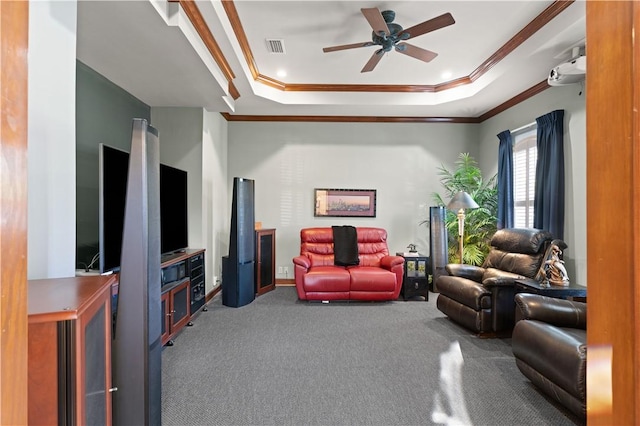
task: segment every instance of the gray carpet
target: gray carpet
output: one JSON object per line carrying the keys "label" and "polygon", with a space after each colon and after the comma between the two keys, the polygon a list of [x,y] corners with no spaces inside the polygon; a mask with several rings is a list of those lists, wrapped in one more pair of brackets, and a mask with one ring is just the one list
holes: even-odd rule
{"label": "gray carpet", "polygon": [[[448,319],[434,307],[437,294],[431,294],[430,301],[401,301],[377,303],[310,303],[298,301],[294,287],[278,287],[245,307],[231,308],[223,306],[219,294],[208,305],[208,310],[195,318],[193,327],[185,327],[175,340],[175,345],[163,349],[162,418],[165,425],[435,425],[432,419],[435,393],[441,393],[444,411],[450,414],[452,409],[441,390],[439,354],[448,350],[452,342],[459,342],[464,362],[462,370],[463,391],[469,417],[474,425],[579,425],[577,419],[541,394],[517,369],[510,347],[510,339],[480,339]],[[455,401],[452,408],[459,408],[461,401]]]}

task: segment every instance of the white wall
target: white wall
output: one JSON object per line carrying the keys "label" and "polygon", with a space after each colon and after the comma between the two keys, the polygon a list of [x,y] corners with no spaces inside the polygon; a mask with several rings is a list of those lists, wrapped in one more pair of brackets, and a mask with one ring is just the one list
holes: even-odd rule
{"label": "white wall", "polygon": [[221,264],[221,236],[228,227],[225,208],[219,206],[227,206],[226,187],[226,169],[227,123],[218,113],[211,113],[199,108],[173,107],[151,107],[151,124],[158,129],[160,144],[160,162],[184,170],[188,172],[188,239],[190,248],[205,248],[205,260],[206,292],[209,293],[215,285],[215,277],[220,276]]}
{"label": "white wall", "polygon": [[229,217],[227,207],[230,203],[227,190],[227,122],[219,113],[203,111],[203,130],[202,134],[203,146],[202,168],[203,172],[203,219],[206,226],[203,238],[205,239],[208,252],[206,268],[208,278],[207,284],[211,283],[211,287],[207,286],[207,294],[215,286],[219,285],[221,278],[221,258],[228,254]]}
{"label": "white wall", "polygon": [[168,107],[151,107],[151,125],[159,131],[160,155],[160,162],[188,172],[188,199],[188,234],[189,248],[204,248],[202,217],[202,154],[202,108]]}
{"label": "white wall", "polygon": [[587,285],[586,210],[586,111],[585,94],[580,84],[559,87],[552,87],[492,118],[481,124],[479,134],[480,155],[478,159],[484,172],[493,174],[497,172],[498,139],[496,135],[504,130],[512,130],[535,121],[537,117],[558,109],[565,109],[564,128],[565,181],[565,210],[564,239],[568,246],[564,253],[564,257],[571,280],[582,285]]}
{"label": "white wall", "polygon": [[[266,228],[276,228],[276,266],[289,266],[289,275],[278,274],[276,278],[292,278],[292,258],[299,254],[299,233],[301,228],[348,224],[358,226],[375,226],[387,229],[390,252],[403,251],[409,243],[416,243],[421,252],[428,253],[428,227],[418,224],[427,218],[433,192],[443,192],[436,169],[443,164],[450,170],[461,152],[469,152],[474,158],[477,154],[476,133],[478,125],[456,124],[315,123],[247,122],[229,122],[228,171],[228,190],[231,191],[233,176],[255,179],[256,219]],[[377,189],[377,218],[316,218],[313,214],[314,203],[313,188]],[[226,207],[230,211],[230,199]]]}
{"label": "white wall", "polygon": [[29,1],[28,106],[28,279],[68,277],[75,274],[76,217],[75,198],[75,103],[76,47],[76,1]]}
{"label": "white wall", "polygon": [[[299,252],[299,230],[304,227],[343,224],[380,226],[388,230],[390,251],[403,251],[409,243],[416,243],[421,252],[428,253],[428,228],[417,224],[427,218],[428,206],[432,205],[432,192],[443,192],[436,169],[442,164],[450,171],[460,152],[469,152],[479,163],[486,179],[497,173],[498,133],[506,129],[514,129],[534,121],[537,117],[556,109],[565,109],[565,240],[570,247],[564,253],[571,280],[586,285],[586,122],[584,93],[579,85],[546,89],[541,93],[478,125],[462,124],[316,123],[229,122],[228,191],[235,176],[256,179],[256,220],[262,222],[264,227],[277,229],[276,265],[291,266],[291,258]],[[377,218],[314,218],[313,213],[313,188],[345,188],[378,189]],[[277,278],[292,278],[291,272],[287,277],[279,273]],[[228,215],[230,199],[226,207]]]}

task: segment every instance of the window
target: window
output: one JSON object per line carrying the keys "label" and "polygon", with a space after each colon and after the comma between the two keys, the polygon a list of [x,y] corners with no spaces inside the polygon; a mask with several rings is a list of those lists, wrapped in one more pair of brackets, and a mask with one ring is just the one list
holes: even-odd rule
{"label": "window", "polygon": [[537,146],[536,142],[537,132],[537,124],[532,126],[528,126],[521,131],[517,131],[512,134],[514,140],[513,153],[514,205],[514,226],[519,228],[524,227],[533,227],[534,204],[535,192],[535,179],[537,155]]}

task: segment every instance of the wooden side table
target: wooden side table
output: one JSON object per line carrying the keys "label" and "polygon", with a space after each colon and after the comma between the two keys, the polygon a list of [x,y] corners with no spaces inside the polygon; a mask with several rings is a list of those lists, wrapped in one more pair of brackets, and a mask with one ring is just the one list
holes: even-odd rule
{"label": "wooden side table", "polygon": [[428,301],[429,295],[428,283],[429,279],[428,270],[429,257],[422,255],[412,256],[405,253],[397,253],[397,255],[401,256],[405,259],[402,292],[403,297],[405,301],[416,296],[423,296],[425,301]]}

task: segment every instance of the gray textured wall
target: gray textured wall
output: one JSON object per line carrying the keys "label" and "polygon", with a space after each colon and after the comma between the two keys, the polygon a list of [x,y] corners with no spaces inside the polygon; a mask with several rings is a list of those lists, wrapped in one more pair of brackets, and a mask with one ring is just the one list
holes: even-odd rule
{"label": "gray textured wall", "polygon": [[100,142],[129,152],[130,147],[132,124],[132,118],[143,118],[150,121],[150,107],[77,60],[76,75],[76,213],[77,217],[76,262],[89,263],[91,259],[98,251],[99,234],[98,211],[99,206],[98,191],[98,147]]}

